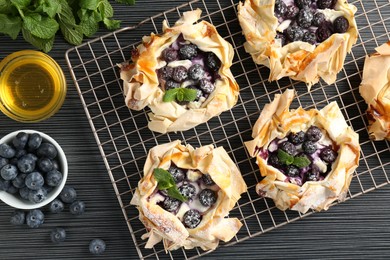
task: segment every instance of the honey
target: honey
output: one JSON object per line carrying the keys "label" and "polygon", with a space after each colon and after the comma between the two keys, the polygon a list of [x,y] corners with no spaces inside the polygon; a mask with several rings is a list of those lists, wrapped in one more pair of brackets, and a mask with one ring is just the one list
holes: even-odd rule
{"label": "honey", "polygon": [[3,60],[0,65],[0,108],[3,113],[12,118],[18,121],[27,122],[36,122],[47,118],[54,114],[61,106],[64,100],[66,93],[66,85],[63,73],[57,63],[45,54],[35,51],[22,51],[10,55]]}

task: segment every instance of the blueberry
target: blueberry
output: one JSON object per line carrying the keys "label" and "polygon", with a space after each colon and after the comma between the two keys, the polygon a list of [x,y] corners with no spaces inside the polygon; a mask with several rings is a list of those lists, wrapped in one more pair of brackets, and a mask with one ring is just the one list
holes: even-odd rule
{"label": "blueberry", "polygon": [[19,188],[16,187],[12,185],[10,185],[7,190],[7,193],[11,194],[15,194],[19,192]]}
{"label": "blueberry", "polygon": [[308,173],[307,171],[306,180],[307,181],[318,181],[319,179],[319,177],[317,173],[310,171]]}
{"label": "blueberry", "polygon": [[17,150],[15,154],[14,158],[18,159],[27,154],[27,151],[23,149],[21,150]]}
{"label": "blueberry", "polygon": [[23,132],[19,132],[13,139],[12,141],[13,145],[17,150],[21,150],[24,149],[28,141],[29,136],[28,135],[27,133]]}
{"label": "blueberry", "polygon": [[327,23],[322,23],[318,28],[316,31],[316,33],[317,41],[321,43],[322,42],[326,40],[332,35],[332,31],[329,27]]}
{"label": "blueberry", "polygon": [[281,41],[281,45],[284,46],[287,42],[286,36],[283,34],[279,32],[278,31],[275,37],[275,39],[280,39]]}
{"label": "blueberry", "polygon": [[171,48],[169,48],[165,49],[162,53],[162,58],[167,62],[169,62],[174,61],[178,59],[178,53],[175,49]]}
{"label": "blueberry", "polygon": [[205,78],[204,78],[199,81],[199,86],[201,90],[205,93],[209,94],[213,92],[215,88],[214,84],[207,79]]}
{"label": "blueberry", "polygon": [[291,132],[288,136],[288,140],[292,143],[296,145],[298,145],[304,142],[305,138],[305,133],[302,131],[300,131],[296,133]]}
{"label": "blueberry", "polygon": [[4,144],[0,144],[0,156],[4,158],[10,159],[10,158],[14,157],[16,152],[15,149],[10,146],[10,145],[3,143]]}
{"label": "blueberry", "polygon": [[40,158],[37,162],[38,169],[42,171],[43,172],[48,172],[52,170],[53,170],[54,166],[53,168],[53,163],[51,159],[43,157],[44,158]]}
{"label": "blueberry", "polygon": [[321,25],[326,20],[325,15],[321,12],[316,12],[313,17],[312,24],[313,26],[317,26],[317,27]]}
{"label": "blueberry", "polygon": [[105,242],[103,240],[99,239],[94,239],[90,242],[89,246],[89,250],[91,254],[95,255],[99,255],[104,253],[106,246]]}
{"label": "blueberry", "polygon": [[76,215],[80,215],[84,213],[85,211],[85,203],[83,201],[77,200],[76,200],[69,206],[69,210],[71,214]]}
{"label": "blueberry", "polygon": [[280,149],[291,155],[295,155],[296,151],[296,149],[295,145],[288,141],[286,141],[280,144]]}
{"label": "blueberry", "polygon": [[52,243],[58,244],[59,243],[65,241],[66,237],[66,233],[65,229],[61,228],[56,228],[51,231],[50,236]]}
{"label": "blueberry", "polygon": [[15,187],[20,189],[21,188],[25,187],[26,186],[25,183],[25,179],[27,175],[28,174],[21,173],[23,174],[18,174],[16,178],[12,180],[13,187],[14,185]]}
{"label": "blueberry", "polygon": [[59,199],[57,198],[55,199],[50,203],[49,208],[50,212],[53,213],[59,213],[63,211],[64,209],[64,203]]}
{"label": "blueberry", "polygon": [[38,149],[37,151],[37,155],[40,157],[47,157],[51,159],[53,159],[57,156],[57,152],[58,153],[56,148],[53,144],[49,143],[42,143]]}
{"label": "blueberry", "polygon": [[43,189],[45,190],[48,195],[53,189],[53,186],[51,186],[44,184],[42,188]]}
{"label": "blueberry", "polygon": [[57,160],[53,159],[54,160],[51,160],[53,165],[53,169],[60,170],[60,166]]}
{"label": "blueberry", "polygon": [[20,172],[24,173],[28,173],[32,172],[35,168],[36,162],[32,156],[30,155],[32,154],[28,154],[24,156],[20,157],[17,163],[17,166]]}
{"label": "blueberry", "polygon": [[47,195],[47,191],[45,189],[41,188],[37,190],[29,190],[28,200],[31,202],[35,203],[39,203],[45,200]]}
{"label": "blueberry", "polygon": [[349,27],[349,22],[345,17],[341,16],[335,19],[333,23],[334,28],[334,32],[337,33],[344,33],[348,31]]}
{"label": "blueberry", "polygon": [[213,53],[208,51],[206,61],[206,66],[212,70],[215,71],[219,70],[220,66],[221,66],[221,62],[217,56]]}
{"label": "blueberry", "polygon": [[25,187],[19,189],[19,194],[21,198],[25,200],[29,200],[29,194],[30,190],[29,188],[25,186]]}
{"label": "blueberry", "polygon": [[32,151],[38,149],[42,142],[42,136],[40,134],[36,133],[32,133],[31,135],[30,133],[29,139],[27,145],[27,146],[31,152]]}
{"label": "blueberry", "polygon": [[11,164],[6,164],[8,165],[3,166],[0,171],[1,176],[4,180],[8,180],[8,181],[12,180],[16,178],[18,174],[18,170],[16,166]]}
{"label": "blueberry", "polygon": [[31,228],[39,228],[44,222],[44,215],[41,210],[37,209],[32,209],[34,210],[29,211],[26,217],[26,221],[27,225]]}
{"label": "blueberry", "polygon": [[14,157],[9,160],[9,164],[15,165],[16,167],[18,160],[18,158]]}
{"label": "blueberry", "polygon": [[60,194],[60,199],[65,203],[71,203],[75,201],[77,197],[77,194],[75,189],[71,187],[65,185],[61,193]]}
{"label": "blueberry", "polygon": [[24,211],[22,210],[15,210],[12,215],[10,219],[10,223],[13,225],[23,225],[25,222],[26,216]]}
{"label": "blueberry", "polygon": [[178,66],[174,68],[173,74],[172,78],[177,82],[182,82],[187,79],[188,75],[188,73],[186,67],[182,66]]}
{"label": "blueberry", "polygon": [[304,153],[309,154],[313,154],[315,151],[316,153],[317,147],[316,143],[315,143],[311,141],[306,141],[302,144],[302,148],[304,152]]}
{"label": "blueberry", "polygon": [[293,165],[288,165],[286,169],[286,174],[290,177],[295,177],[299,176],[300,173],[299,168]]}
{"label": "blueberry", "polygon": [[4,166],[8,164],[9,162],[10,161],[6,158],[0,157],[0,169]]}
{"label": "blueberry", "polygon": [[183,217],[183,221],[185,226],[191,229],[196,228],[200,223],[202,218],[199,212],[199,211],[191,209],[185,213]]}
{"label": "blueberry", "polygon": [[168,171],[172,176],[176,183],[183,181],[185,178],[185,174],[184,169],[179,168],[175,165],[171,165],[168,170]]}
{"label": "blueberry", "polygon": [[303,41],[313,45],[316,44],[316,34],[313,32],[309,32],[309,31],[305,33],[302,40]]}
{"label": "blueberry", "polygon": [[175,82],[177,81],[172,80],[168,80],[167,82],[166,80],[165,87],[166,90],[178,88],[180,87],[180,83]]}
{"label": "blueberry", "polygon": [[37,162],[38,158],[35,154],[31,153],[28,153],[26,156],[30,158],[32,160],[36,162]]}
{"label": "blueberry", "polygon": [[211,206],[216,203],[217,199],[217,193],[210,189],[203,189],[199,194],[199,200],[202,205],[207,207]]}
{"label": "blueberry", "polygon": [[190,199],[194,197],[196,192],[196,188],[191,184],[184,184],[178,188],[180,193],[187,198]]}
{"label": "blueberry", "polygon": [[200,64],[193,64],[188,70],[188,75],[191,79],[195,80],[199,80],[203,78],[204,72],[203,66]]}
{"label": "blueberry", "polygon": [[311,126],[306,132],[306,139],[313,142],[316,142],[320,140],[322,136],[322,132],[321,131],[318,127],[314,126]]}
{"label": "blueberry", "polygon": [[300,10],[297,6],[293,5],[288,5],[290,6],[287,6],[285,14],[285,18],[287,19],[291,19],[295,18],[298,14]]}
{"label": "blueberry", "polygon": [[50,186],[55,187],[59,186],[61,182],[63,177],[62,173],[57,170],[53,170],[49,172],[48,172],[45,177],[46,184]]}
{"label": "blueberry", "polygon": [[303,39],[304,33],[303,29],[301,27],[294,25],[289,27],[288,27],[285,32],[288,39],[293,42],[296,41],[301,41]]}
{"label": "blueberry", "polygon": [[294,1],[297,6],[301,9],[306,8],[304,7],[309,7],[311,5],[312,1],[313,0],[296,0]]}
{"label": "blueberry", "polygon": [[5,180],[0,176],[0,190],[5,191],[7,191],[11,185],[11,181]]}
{"label": "blueberry", "polygon": [[191,86],[187,88],[192,89],[193,89],[197,91],[196,93],[196,97],[194,101],[199,101],[200,99],[203,95],[203,94],[202,90],[201,90],[194,86]]}
{"label": "blueberry", "polygon": [[44,179],[42,175],[38,172],[34,171],[34,172],[28,174],[25,179],[25,183],[28,188],[32,190],[37,190],[41,188],[44,184]]}
{"label": "blueberry", "polygon": [[203,174],[202,177],[202,179],[205,185],[207,186],[211,186],[215,184],[215,182],[214,182],[209,174]]}
{"label": "blueberry", "polygon": [[277,153],[271,153],[268,158],[268,164],[276,168],[277,168],[281,167],[282,164],[279,159],[277,155]]}
{"label": "blueberry", "polygon": [[321,9],[331,8],[333,3],[333,0],[317,0],[317,7]]}
{"label": "blueberry", "polygon": [[282,0],[276,0],[275,3],[274,10],[277,15],[278,16],[280,17],[284,16],[285,12],[286,12],[287,6]]}
{"label": "blueberry", "polygon": [[173,70],[175,70],[171,67],[169,66],[165,66],[163,67],[158,70],[158,74],[159,76],[160,77],[165,80],[171,79],[173,75]]}
{"label": "blueberry", "polygon": [[303,28],[308,28],[311,26],[313,18],[313,15],[310,9],[306,8],[302,9],[301,9],[298,15],[297,20],[298,25],[302,27]]}
{"label": "blueberry", "polygon": [[191,44],[187,44],[187,45],[182,46],[179,51],[180,55],[180,56],[183,60],[187,59],[190,60],[194,57],[197,56],[198,52],[197,51],[197,47],[195,45]]}
{"label": "blueberry", "polygon": [[321,159],[328,163],[332,163],[336,160],[337,156],[337,153],[330,148],[325,148],[325,149],[321,151],[320,156]]}
{"label": "blueberry", "polygon": [[175,212],[179,207],[181,203],[179,200],[170,197],[166,197],[162,204],[162,206],[166,211],[171,212]]}

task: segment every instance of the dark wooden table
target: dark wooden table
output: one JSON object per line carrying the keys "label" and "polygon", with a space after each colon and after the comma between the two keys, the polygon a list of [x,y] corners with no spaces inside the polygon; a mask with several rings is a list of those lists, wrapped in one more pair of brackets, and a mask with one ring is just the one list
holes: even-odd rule
{"label": "dark wooden table", "polygon": [[[48,214],[44,225],[38,229],[29,229],[25,227],[17,227],[9,225],[9,219],[13,209],[3,203],[0,204],[0,259],[94,259],[88,251],[89,240],[100,237],[106,241],[107,247],[105,254],[95,259],[137,259],[138,256],[106,170],[79,97],[65,61],[65,53],[71,46],[64,42],[61,36],[57,36],[53,50],[49,53],[61,66],[65,73],[68,85],[67,97],[63,106],[59,112],[48,120],[39,123],[25,124],[14,121],[0,113],[0,137],[12,131],[22,129],[33,129],[45,132],[57,140],[63,148],[67,156],[69,164],[69,176],[67,184],[75,187],[78,192],[78,197],[86,203],[87,209],[84,215],[74,217],[67,211],[57,215]],[[303,219],[229,247],[223,247],[203,257],[213,259],[369,259],[390,259],[390,185],[378,189],[333,207],[326,212],[317,213]],[[182,4],[187,1],[161,1],[139,0],[135,6],[129,7],[113,3],[116,19],[123,20],[122,27],[134,25],[148,17]],[[21,36],[15,42],[4,36],[0,36],[0,59],[15,51],[33,48],[23,41]],[[67,229],[67,241],[58,245],[51,244],[49,236],[51,229],[58,226]],[[217,0],[205,0],[206,3],[215,4]],[[102,29],[97,36],[109,33]],[[387,6],[387,15],[384,19],[390,15],[390,6]],[[390,30],[390,24],[387,20],[387,30]],[[387,150],[387,162],[390,157]],[[372,1],[373,6],[378,1]]]}

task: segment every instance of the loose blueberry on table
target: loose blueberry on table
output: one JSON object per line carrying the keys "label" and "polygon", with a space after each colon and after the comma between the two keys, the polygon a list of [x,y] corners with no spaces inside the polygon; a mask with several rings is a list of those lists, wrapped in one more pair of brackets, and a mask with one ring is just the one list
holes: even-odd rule
{"label": "loose blueberry on table", "polygon": [[14,194],[25,200],[35,203],[39,203],[45,200],[48,193],[55,187],[59,186],[62,180],[62,173],[60,167],[54,170],[54,165],[58,165],[58,152],[54,145],[45,141],[39,133],[35,133],[29,134],[21,131],[12,139],[10,143],[6,143],[0,144],[0,189],[9,193]]}
{"label": "loose blueberry on table", "polygon": [[283,46],[289,43],[297,41],[303,41],[315,45],[317,45],[328,39],[333,33],[344,33],[348,31],[349,27],[349,22],[345,17],[341,16],[338,17],[332,22],[329,17],[325,16],[324,10],[329,9],[335,11],[334,8],[337,0],[275,0],[274,13],[278,20],[278,28],[276,38],[281,40]]}
{"label": "loose blueberry on table", "polygon": [[309,181],[321,181],[328,175],[331,170],[332,163],[336,160],[338,155],[336,151],[336,147],[331,140],[327,137],[327,133],[322,131],[319,127],[312,125],[305,132],[301,131],[297,132],[290,132],[285,138],[281,139],[278,138],[274,139],[266,149],[262,148],[260,154],[267,162],[267,164],[276,168],[286,176],[286,181],[296,184],[300,186]]}
{"label": "loose blueberry on table", "polygon": [[168,101],[175,101],[189,109],[189,103],[197,102],[199,107],[215,89],[216,80],[220,78],[218,71],[221,65],[221,62],[215,54],[211,52],[205,52],[201,50],[195,45],[184,39],[182,35],[180,35],[177,40],[164,50],[159,58],[164,64],[164,66],[158,69],[157,73],[161,89],[166,92],[173,89],[196,90],[192,100],[185,99],[177,97],[173,100]]}
{"label": "loose blueberry on table", "polygon": [[217,201],[219,188],[212,179],[209,174],[203,174],[197,170],[183,169],[173,164],[172,164],[167,172],[175,183],[175,189],[183,196],[185,200],[181,200],[177,198],[174,198],[169,195],[169,191],[156,189],[152,196],[151,194],[150,201],[155,200],[157,204],[167,211],[175,215],[181,220],[185,227],[192,229],[197,227],[201,223],[203,215],[205,215],[213,206]]}

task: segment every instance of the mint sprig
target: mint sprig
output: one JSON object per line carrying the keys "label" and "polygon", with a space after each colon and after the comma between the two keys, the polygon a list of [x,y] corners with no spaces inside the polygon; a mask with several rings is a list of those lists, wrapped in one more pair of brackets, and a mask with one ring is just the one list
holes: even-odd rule
{"label": "mint sprig", "polygon": [[197,91],[196,89],[184,88],[176,88],[174,89],[170,89],[166,91],[163,97],[163,101],[165,102],[180,101],[178,102],[185,101],[193,101],[196,99],[197,95]]}
{"label": "mint sprig", "polygon": [[312,162],[305,156],[297,156],[295,157],[280,149],[278,149],[278,154],[277,154],[279,161],[283,164],[287,165],[291,165],[291,164],[298,167],[299,168],[303,168],[308,166]]}
{"label": "mint sprig", "polygon": [[159,190],[166,190],[169,196],[173,198],[177,199],[183,202],[187,201],[188,199],[180,193],[176,186],[175,180],[173,178],[171,174],[167,171],[161,168],[157,168],[153,170],[153,175],[158,184],[158,186],[157,186]]}
{"label": "mint sprig", "polygon": [[[25,0],[0,0],[0,34],[6,34],[15,40],[21,31],[25,40],[39,49],[48,52],[52,49],[56,33],[60,30],[66,41],[74,45],[78,45],[82,43],[84,36],[90,37],[97,32],[100,24],[104,24],[107,29],[112,30],[120,28],[120,21],[112,19],[114,12],[113,8],[108,0],[41,0],[37,1]],[[116,0],[118,3],[135,4],[135,0]]]}

